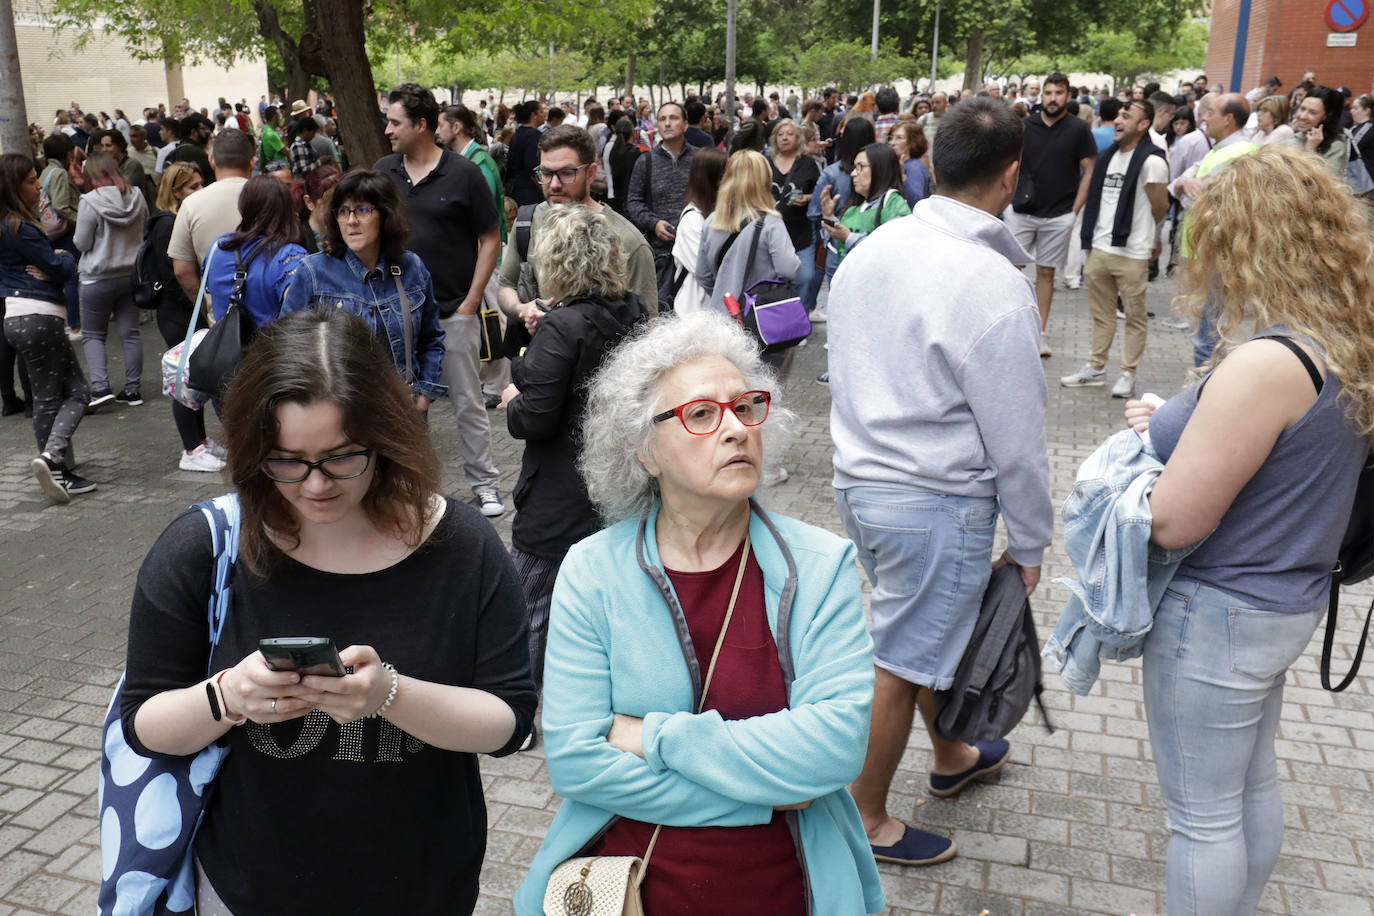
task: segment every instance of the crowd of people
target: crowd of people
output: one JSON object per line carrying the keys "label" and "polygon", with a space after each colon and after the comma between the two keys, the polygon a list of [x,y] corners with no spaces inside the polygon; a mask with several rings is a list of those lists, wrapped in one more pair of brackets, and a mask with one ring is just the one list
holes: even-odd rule
{"label": "crowd of people", "polygon": [[[1118,380],[1131,448],[1110,467],[1118,482],[1149,479],[1146,535],[1113,539],[1093,560],[1149,586],[1155,626],[1141,640],[1147,725],[1169,821],[1169,914],[1253,913],[1279,854],[1283,829],[1274,748],[1285,674],[1316,628],[1374,428],[1374,249],[1366,186],[1371,102],[1304,80],[1288,98],[1275,78],[1248,98],[1201,84],[1093,93],[1058,74],[971,93],[749,98],[732,119],[708,96],[647,103],[440,106],[428,88],[398,85],[379,112],[393,154],[351,166],[332,118],[304,103],[218,106],[213,120],[183,104],[161,121],[58,113],[55,132],[0,160],[3,412],[33,418],[35,482],[57,504],[97,488],[79,474],[72,438],[86,413],[143,405],[140,308],[152,310],[168,348],[194,344],[196,328],[246,320],[252,333],[230,382],[203,400],[220,415],[223,442],[208,437],[203,409],[171,398],[181,470],[223,473],[237,495],[234,609],[223,632],[207,632],[205,589],[222,546],[198,510],[173,520],[139,571],[119,710],[128,744],[144,757],[191,755],[216,742],[230,748],[194,843],[198,905],[204,913],[289,913],[306,885],[324,910],[470,913],[476,903],[486,827],[475,754],[517,754],[543,740],[552,787],[565,799],[514,900],[521,916],[563,905],[567,859],[640,856],[648,913],[879,913],[885,900],[875,861],[929,867],[956,856],[955,842],[889,810],[890,788],[918,711],[932,743],[928,791],[947,798],[1000,771],[1014,752],[1008,740],[951,741],[936,724],[937,693],[951,687],[993,570],[1011,564],[1030,596],[1055,530],[1046,441],[1045,333],[1059,270],[1086,284],[1093,329],[1089,361],[1062,386],[1104,386],[1119,312],[1126,322]],[[779,441],[794,419],[783,396],[795,349],[762,348],[737,318],[746,289],[785,280],[826,335],[838,536],[765,509],[768,488],[786,478]],[[1169,400],[1136,398],[1150,280],[1178,272],[1199,375]],[[326,632],[340,647],[341,677],[272,669],[257,641],[296,632]],[[523,447],[510,546],[484,521],[506,513],[489,428],[501,420]],[[447,395],[455,411],[458,455],[437,455],[426,428],[431,405]],[[283,808],[325,790],[339,803],[318,818],[281,819]],[[459,466],[472,502],[440,494],[439,467]],[[109,379],[106,337],[112,317],[123,353],[123,384]],[[868,623],[856,564],[874,585]],[[991,556],[1000,517],[1008,547]]]}

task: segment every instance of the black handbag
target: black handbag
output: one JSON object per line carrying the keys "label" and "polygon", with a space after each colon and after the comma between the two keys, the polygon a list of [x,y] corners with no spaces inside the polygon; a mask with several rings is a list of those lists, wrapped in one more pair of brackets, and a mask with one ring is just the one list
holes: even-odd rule
{"label": "black handbag", "polygon": [[191,388],[221,397],[237,369],[257,330],[254,320],[243,306],[247,278],[246,265],[239,250],[235,250],[234,285],[225,314],[215,323],[191,354],[188,364],[188,382]]}

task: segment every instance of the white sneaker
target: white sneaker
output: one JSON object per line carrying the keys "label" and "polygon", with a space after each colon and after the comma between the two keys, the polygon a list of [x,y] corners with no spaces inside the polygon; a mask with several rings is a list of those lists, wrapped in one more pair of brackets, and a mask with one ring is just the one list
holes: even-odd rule
{"label": "white sneaker", "polygon": [[208,449],[211,454],[223,461],[227,461],[227,448],[212,438],[207,438],[203,446]]}
{"label": "white sneaker", "polygon": [[474,488],[479,504],[479,509],[484,516],[491,518],[503,515],[505,511],[505,507],[499,495],[497,488],[493,487]]}
{"label": "white sneaker", "polygon": [[1039,355],[1043,358],[1048,358],[1053,354],[1046,334],[1043,330],[1040,335]]}
{"label": "white sneaker", "polygon": [[180,470],[212,473],[222,471],[227,463],[215,455],[205,444],[197,446],[192,452],[182,452],[178,465]]}
{"label": "white sneaker", "polygon": [[1081,287],[1081,278],[1073,277],[1066,278],[1065,283],[1067,289],[1072,290],[1079,290]]}
{"label": "white sneaker", "polygon": [[1135,374],[1132,372],[1123,372],[1113,386],[1110,392],[1112,397],[1121,398],[1129,398],[1134,395],[1135,387]]}
{"label": "white sneaker", "polygon": [[1175,329],[1187,331],[1191,329],[1191,324],[1189,320],[1181,316],[1177,316],[1165,319],[1161,322],[1164,326]]}
{"label": "white sneaker", "polygon": [[1080,387],[1101,387],[1105,385],[1105,369],[1096,369],[1086,363],[1082,368],[1073,374],[1061,378],[1061,386],[1073,388]]}
{"label": "white sneaker", "polygon": [[810,313],[809,318],[812,324],[827,323],[827,316],[826,311],[823,307],[818,307]]}
{"label": "white sneaker", "polygon": [[789,474],[785,467],[778,465],[767,467],[762,476],[761,485],[765,487],[770,487],[775,486],[784,482],[789,478]]}

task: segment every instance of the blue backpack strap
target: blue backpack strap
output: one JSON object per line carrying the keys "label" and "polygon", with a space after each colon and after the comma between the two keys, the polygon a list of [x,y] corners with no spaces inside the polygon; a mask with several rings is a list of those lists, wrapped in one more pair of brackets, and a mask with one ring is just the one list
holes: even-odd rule
{"label": "blue backpack strap", "polygon": [[237,559],[241,515],[237,494],[230,493],[195,504],[206,518],[211,530],[214,561],[214,584],[207,609],[211,652],[217,647],[230,604],[232,571]]}

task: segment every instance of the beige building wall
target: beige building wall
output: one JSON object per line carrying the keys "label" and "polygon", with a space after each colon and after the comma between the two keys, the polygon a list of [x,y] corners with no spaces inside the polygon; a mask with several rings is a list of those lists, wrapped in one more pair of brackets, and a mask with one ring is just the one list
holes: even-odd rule
{"label": "beige building wall", "polygon": [[[120,36],[97,32],[82,51],[75,51],[73,34],[53,31],[47,0],[13,0],[16,30],[28,121],[39,123],[50,132],[56,109],[67,110],[74,100],[89,114],[121,108],[132,120],[140,120],[143,107],[166,103],[169,109],[179,98],[168,97],[175,90],[177,71],[173,70],[170,90],[167,69],[160,63],[135,60]],[[179,70],[185,93],[195,108],[213,107],[221,95],[233,103],[246,98],[255,117],[258,97],[267,91],[266,63],[260,59],[241,62],[228,70],[212,64],[187,64]]]}

